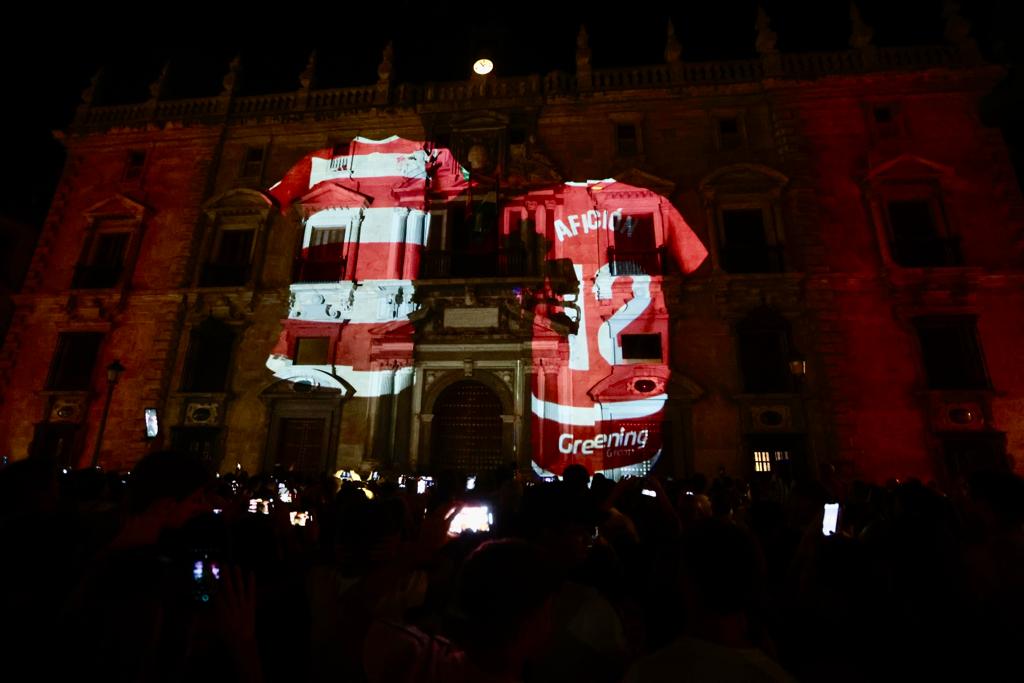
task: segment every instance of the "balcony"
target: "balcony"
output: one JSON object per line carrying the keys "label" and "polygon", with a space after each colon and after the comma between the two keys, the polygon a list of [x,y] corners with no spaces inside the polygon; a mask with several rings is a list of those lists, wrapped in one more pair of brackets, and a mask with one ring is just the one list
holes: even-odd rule
{"label": "balcony", "polygon": [[200,276],[199,287],[220,287],[243,286],[248,282],[250,270],[249,264],[230,264],[208,263],[203,266]]}
{"label": "balcony", "polygon": [[421,259],[419,279],[471,278],[495,278],[523,276],[527,275],[527,267],[525,250],[519,247],[514,247],[485,252],[439,251],[424,252]]}
{"label": "balcony", "polygon": [[115,287],[120,280],[123,269],[122,265],[80,265],[76,266],[72,282],[72,289],[107,289]]}
{"label": "balcony", "polygon": [[608,261],[610,274],[614,276],[663,275],[665,270],[664,247],[644,250],[631,250],[612,247],[608,247]]}
{"label": "balcony", "polygon": [[331,260],[301,259],[296,259],[294,277],[295,282],[313,283],[322,282],[338,282],[346,279],[346,259],[342,258]]}
{"label": "balcony", "polygon": [[782,245],[756,245],[754,246],[725,246],[721,252],[721,265],[723,270],[728,273],[735,274],[779,273],[785,272],[784,249]]}

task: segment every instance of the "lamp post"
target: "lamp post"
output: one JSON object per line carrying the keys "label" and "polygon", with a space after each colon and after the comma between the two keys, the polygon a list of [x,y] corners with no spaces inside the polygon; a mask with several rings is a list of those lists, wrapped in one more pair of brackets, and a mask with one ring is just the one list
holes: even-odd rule
{"label": "lamp post", "polygon": [[125,369],[117,359],[116,359],[108,365],[106,370],[107,382],[107,394],[92,457],[91,465],[95,468],[98,464],[102,442],[106,424],[108,417],[113,391]]}

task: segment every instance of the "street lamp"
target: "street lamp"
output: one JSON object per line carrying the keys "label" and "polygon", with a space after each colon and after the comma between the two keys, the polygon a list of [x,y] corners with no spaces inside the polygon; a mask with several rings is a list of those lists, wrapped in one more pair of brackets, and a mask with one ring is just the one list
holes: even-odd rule
{"label": "street lamp", "polygon": [[106,367],[106,373],[108,385],[106,398],[93,453],[91,465],[95,468],[98,464],[102,442],[106,424],[108,417],[113,391],[119,380],[121,374],[125,371],[125,367],[116,359]]}

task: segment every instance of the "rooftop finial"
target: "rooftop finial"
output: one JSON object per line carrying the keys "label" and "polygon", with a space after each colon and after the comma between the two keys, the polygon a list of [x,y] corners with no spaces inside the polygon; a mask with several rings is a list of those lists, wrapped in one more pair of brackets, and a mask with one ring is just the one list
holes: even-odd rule
{"label": "rooftop finial", "polygon": [[762,5],[758,5],[757,21],[755,25],[757,32],[755,44],[756,49],[759,54],[765,55],[777,52],[776,46],[777,42],[777,34],[771,29],[771,21]]}
{"label": "rooftop finial", "polygon": [[230,63],[229,68],[222,81],[222,87],[221,96],[227,96],[233,95],[238,86],[238,81],[241,70],[241,55],[236,55]]}
{"label": "rooftop finial", "polygon": [[299,82],[302,90],[310,90],[313,86],[315,81],[317,61],[317,54],[314,48],[310,53],[305,67],[299,76]]}
{"label": "rooftop finial", "polygon": [[379,63],[377,71],[380,82],[386,82],[390,80],[393,69],[393,62],[394,54],[393,41],[388,41],[382,52],[381,62]]}
{"label": "rooftop finial", "polygon": [[682,46],[676,35],[674,24],[670,18],[667,27],[667,35],[665,51],[665,59],[667,63],[672,64],[677,63],[681,61]]}
{"label": "rooftop finial", "polygon": [[851,32],[849,40],[850,47],[857,49],[863,49],[872,43],[873,35],[873,28],[864,22],[857,4],[854,0],[851,0],[849,14],[851,22]]}
{"label": "rooftop finial", "polygon": [[969,21],[961,15],[959,3],[954,0],[946,0],[943,9],[943,17],[945,21],[945,38],[959,48],[961,60],[969,64],[975,64],[983,61],[979,51],[977,43],[971,34],[971,26]]}
{"label": "rooftop finial", "polygon": [[100,66],[91,78],[89,83],[81,94],[81,101],[83,106],[90,106],[93,102],[96,96],[96,92],[104,73],[104,67]]}
{"label": "rooftop finial", "polygon": [[590,68],[591,51],[589,47],[589,37],[585,26],[581,25],[577,36],[576,45],[576,59],[577,69],[586,68]]}
{"label": "rooftop finial", "polygon": [[164,64],[156,80],[149,85],[150,98],[154,101],[158,100],[162,96],[166,83],[171,62],[167,61]]}

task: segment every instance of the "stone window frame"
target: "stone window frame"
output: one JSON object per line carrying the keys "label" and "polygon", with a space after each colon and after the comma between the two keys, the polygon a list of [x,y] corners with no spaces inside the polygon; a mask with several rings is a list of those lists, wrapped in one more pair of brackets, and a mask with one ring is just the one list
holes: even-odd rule
{"label": "stone window frame", "polygon": [[893,252],[894,235],[889,215],[889,201],[922,200],[930,203],[937,233],[941,240],[959,239],[961,234],[950,208],[950,201],[955,183],[955,177],[952,169],[940,163],[908,154],[904,154],[876,166],[862,179],[861,188],[868,215],[873,228],[883,266],[888,269],[917,270],[924,268],[951,268],[964,267],[962,250],[960,256],[961,265],[929,266],[904,266],[896,261]]}
{"label": "stone window frame", "polygon": [[[84,212],[86,223],[81,239],[69,289],[76,291],[83,290],[98,291],[122,291],[127,288],[132,278],[142,239],[145,208],[121,194],[92,207]],[[129,235],[122,257],[122,268],[117,280],[113,286],[104,288],[81,287],[74,284],[76,271],[79,267],[94,265],[95,251],[97,244],[97,236],[104,233],[125,233]]]}
{"label": "stone window frame", "polygon": [[[609,113],[611,143],[615,158],[622,159],[641,160],[645,157],[644,130],[644,117],[643,113],[627,112]],[[631,154],[620,153],[618,132],[619,126],[633,125],[636,135],[636,151]]]}
{"label": "stone window frame", "polygon": [[699,189],[704,205],[709,237],[709,249],[713,273],[727,273],[723,266],[723,251],[725,240],[723,210],[761,209],[765,217],[766,245],[779,248],[782,256],[782,268],[779,272],[753,273],[743,273],[737,275],[777,275],[794,271],[788,254],[783,206],[788,177],[770,167],[758,164],[742,163],[724,166],[710,173],[699,182]]}
{"label": "stone window frame", "polygon": [[[711,134],[715,151],[727,153],[749,149],[749,140],[745,109],[715,109],[709,112],[709,116],[711,123]],[[724,147],[720,126],[723,119],[735,119],[737,123],[739,143],[736,147]]]}
{"label": "stone window frame", "polygon": [[[265,260],[265,244],[270,222],[270,213],[274,202],[266,195],[259,191],[247,189],[236,189],[228,191],[209,201],[203,206],[201,236],[196,262],[192,270],[191,283],[193,288],[205,289],[231,289],[250,288],[257,283]],[[202,283],[204,270],[207,266],[212,265],[224,231],[235,229],[253,229],[253,237],[250,247],[247,276],[243,283],[224,285],[206,285]]]}

